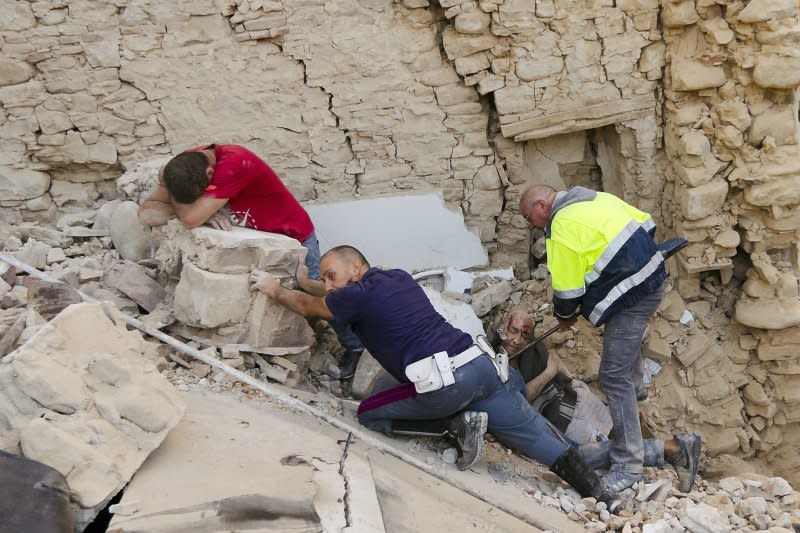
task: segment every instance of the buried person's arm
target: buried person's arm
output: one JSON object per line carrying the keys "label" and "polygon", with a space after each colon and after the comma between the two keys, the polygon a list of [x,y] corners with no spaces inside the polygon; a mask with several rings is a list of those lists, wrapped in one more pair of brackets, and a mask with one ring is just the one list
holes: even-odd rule
{"label": "buried person's arm", "polygon": [[316,296],[297,290],[288,289],[282,286],[278,279],[268,273],[258,270],[253,270],[250,276],[251,288],[263,292],[285,307],[307,318],[316,317],[332,320],[334,318],[325,301],[325,296]]}

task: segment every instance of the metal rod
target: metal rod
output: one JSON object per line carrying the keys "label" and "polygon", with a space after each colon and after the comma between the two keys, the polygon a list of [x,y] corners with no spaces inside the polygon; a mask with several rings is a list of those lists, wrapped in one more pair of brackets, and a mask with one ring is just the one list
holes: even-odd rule
{"label": "metal rod", "polygon": [[519,356],[523,352],[538,343],[545,339],[560,329],[560,324],[557,324],[547,331],[541,335],[537,337],[531,342],[521,349],[509,357],[509,359],[513,359]]}
{"label": "metal rod", "polygon": [[[423,461],[386,443],[360,428],[352,425],[346,421],[328,414],[276,388],[199,351],[184,343],[144,323],[117,310],[127,324],[159,340],[181,352],[207,364],[261,392],[266,396],[280,403],[320,419],[339,429],[350,432],[363,442],[408,464],[415,467],[452,486],[532,526],[545,530],[554,530],[553,526],[547,523],[535,514],[536,509],[527,512],[512,508],[503,501],[502,497],[482,494],[466,482],[454,478],[446,471],[440,472]],[[4,261],[38,279],[54,283],[64,283],[5,253],[0,253],[0,261]],[[78,294],[87,302],[114,305],[110,302],[102,302],[78,290]]]}

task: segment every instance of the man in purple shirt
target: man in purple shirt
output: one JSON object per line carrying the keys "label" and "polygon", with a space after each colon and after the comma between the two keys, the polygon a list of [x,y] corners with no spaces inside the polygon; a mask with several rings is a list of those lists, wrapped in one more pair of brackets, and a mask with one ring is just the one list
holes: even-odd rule
{"label": "man in purple shirt", "polygon": [[[251,276],[254,288],[264,292],[286,307],[306,317],[318,317],[349,324],[364,345],[396,382],[362,401],[358,409],[358,421],[368,428],[388,434],[449,435],[456,438],[462,454],[457,463],[460,469],[466,469],[478,459],[483,446],[483,434],[487,427],[503,443],[546,465],[583,495],[611,503],[617,497],[558,431],[530,405],[524,395],[525,385],[518,372],[512,371],[506,383],[501,379],[490,356],[473,342],[470,336],[454,327],[435,311],[419,285],[404,271],[372,268],[359,250],[349,246],[339,246],[327,252],[321,260],[321,281],[324,285],[324,297],[282,287],[277,279],[263,272],[254,271]],[[430,390],[409,380],[409,366],[427,359],[441,363],[443,380]],[[309,280],[299,279],[300,287],[306,286]]]}

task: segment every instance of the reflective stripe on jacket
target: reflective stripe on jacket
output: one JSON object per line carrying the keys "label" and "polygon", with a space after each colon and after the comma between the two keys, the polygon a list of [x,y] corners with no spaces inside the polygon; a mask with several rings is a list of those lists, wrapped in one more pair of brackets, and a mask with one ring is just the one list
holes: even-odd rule
{"label": "reflective stripe on jacket", "polygon": [[545,231],[547,252],[547,264],[551,274],[554,293],[555,315],[564,318],[570,318],[580,311],[593,325],[601,325],[620,308],[630,306],[660,287],[666,276],[663,259],[654,241],[655,225],[650,215],[641,211],[608,193],[597,192],[581,187],[575,187],[569,191],[557,193]]}

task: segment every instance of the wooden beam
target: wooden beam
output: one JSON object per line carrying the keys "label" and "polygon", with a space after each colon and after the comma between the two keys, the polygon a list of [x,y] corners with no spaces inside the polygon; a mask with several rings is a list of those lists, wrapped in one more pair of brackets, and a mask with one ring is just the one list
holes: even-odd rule
{"label": "wooden beam", "polygon": [[506,137],[514,137],[517,141],[543,137],[563,133],[588,129],[643,116],[653,111],[655,104],[655,99],[652,93],[636,97],[586,106],[580,108],[540,116],[506,124],[501,126],[502,134]]}

